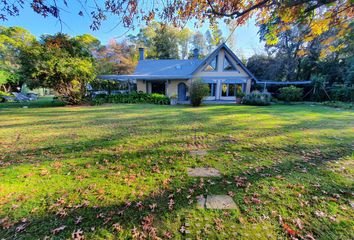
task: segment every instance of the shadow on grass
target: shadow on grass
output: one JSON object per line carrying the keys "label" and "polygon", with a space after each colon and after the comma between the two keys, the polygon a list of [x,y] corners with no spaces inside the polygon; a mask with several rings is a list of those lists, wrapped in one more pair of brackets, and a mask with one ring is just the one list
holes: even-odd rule
{"label": "shadow on grass", "polygon": [[[154,215],[154,221],[152,227],[157,227],[159,237],[163,234],[164,225],[167,220],[171,222],[175,221],[177,232],[182,225],[184,220],[177,220],[185,217],[189,211],[194,209],[195,197],[201,194],[206,194],[206,189],[212,194],[226,194],[229,190],[235,193],[234,198],[247,220],[256,217],[260,217],[264,214],[270,216],[272,210],[277,211],[283,207],[284,203],[275,201],[267,210],[258,209],[254,206],[245,203],[244,197],[251,198],[253,193],[266,181],[272,182],[290,182],[290,184],[321,183],[323,189],[307,184],[306,200],[318,205],[312,197],[328,197],[322,190],[330,194],[338,193],[344,196],[341,201],[345,201],[351,197],[346,195],[354,190],[352,186],[346,186],[341,184],[337,177],[322,171],[322,167],[329,162],[335,161],[344,156],[350,156],[349,135],[343,137],[344,143],[339,142],[308,145],[297,142],[284,143],[280,146],[254,143],[256,139],[283,135],[292,130],[340,128],[341,122],[333,122],[321,119],[325,117],[326,111],[313,111],[319,114],[319,118],[310,123],[306,120],[298,120],[293,123],[280,124],[276,131],[272,129],[258,134],[250,135],[245,141],[253,143],[252,147],[246,145],[241,147],[241,151],[252,153],[255,149],[259,152],[270,152],[274,154],[290,152],[299,155],[304,151],[312,152],[322,148],[322,153],[318,156],[313,156],[307,163],[300,160],[280,162],[275,162],[269,166],[260,166],[245,172],[233,171],[219,180],[215,179],[213,184],[208,183],[207,187],[199,188],[199,182],[185,176],[184,169],[178,168],[181,173],[164,187],[162,183],[156,187],[155,193],[150,193],[142,197],[130,196],[134,201],[130,207],[121,202],[104,206],[90,204],[76,208],[69,203],[64,203],[53,209],[49,209],[55,199],[43,199],[47,213],[42,215],[31,214],[27,217],[31,223],[24,232],[16,233],[15,229],[19,223],[8,230],[4,229],[0,230],[0,236],[10,239],[38,239],[51,234],[51,230],[62,225],[66,225],[67,229],[55,236],[59,238],[70,238],[73,230],[81,228],[88,234],[99,234],[95,231],[103,229],[110,233],[114,232],[112,225],[117,222],[123,227],[122,238],[129,238],[132,227],[137,227],[139,232],[143,232],[142,224],[143,218],[149,215]],[[69,143],[57,143],[49,141],[50,145],[34,149],[19,150],[8,159],[19,159],[26,155],[38,157],[45,156],[49,153],[60,159],[69,159],[77,157],[86,157],[90,160],[76,167],[83,167],[88,162],[102,161],[107,159],[113,164],[118,159],[124,159],[117,164],[127,164],[130,159],[138,160],[148,155],[158,159],[167,153],[160,148],[178,144],[188,144],[185,138],[193,139],[193,129],[197,127],[200,131],[214,134],[217,141],[227,138],[226,133],[218,133],[222,131],[244,130],[242,125],[228,125],[230,120],[220,120],[210,123],[213,117],[222,116],[229,114],[284,114],[281,109],[263,108],[223,107],[219,109],[212,106],[203,108],[197,111],[192,108],[178,107],[168,114],[163,112],[165,107],[145,106],[156,109],[160,109],[160,113],[139,117],[125,117],[119,120],[118,126],[122,128],[122,132],[108,134],[94,139],[84,140],[74,140]],[[104,123],[111,124],[117,121],[112,114],[112,109],[134,114],[145,110],[143,106],[135,106],[130,110],[131,104],[117,108],[105,106],[76,111],[57,109],[75,117],[81,114],[98,113],[98,117],[85,117],[80,124],[98,126]],[[312,216],[312,225],[306,225],[305,229],[314,232],[318,237],[332,236],[335,232],[330,222],[321,222]],[[43,119],[22,127],[38,124],[49,126],[68,125],[68,121],[55,120],[49,123]],[[236,187],[235,176],[247,177],[247,182],[252,185],[248,190]],[[216,153],[220,153],[237,144],[216,142]],[[294,206],[286,206],[288,212],[295,216],[305,209],[298,204]],[[162,172],[176,168],[173,162],[161,166]],[[181,150],[179,145],[180,150],[170,151],[171,157],[178,157],[188,149]],[[68,216],[61,218],[54,214],[62,208],[67,212]],[[271,220],[281,233],[282,230],[277,218],[273,216]],[[151,165],[138,162],[139,167],[150,171]],[[77,216],[85,217],[80,225],[75,225],[74,221]],[[189,206],[187,196],[191,194],[189,189],[193,189],[192,199],[194,203]],[[141,142],[130,148],[128,141],[133,139]],[[43,113],[54,117],[59,115],[63,112],[49,113],[45,109]],[[173,199],[175,203],[172,210],[168,210],[169,199]],[[158,207],[153,213],[148,206],[156,202]],[[80,194],[80,200],[87,198],[80,193],[86,189],[76,189]],[[250,126],[259,126],[255,120],[250,119]],[[298,197],[293,192],[290,197],[295,203]],[[306,215],[311,215],[315,208],[307,209]],[[187,131],[183,136],[183,131],[175,130],[176,126]],[[343,116],[342,120],[350,121],[349,116]],[[299,108],[290,110],[295,114],[299,112]],[[113,150],[118,145],[123,145],[122,149]],[[137,205],[138,201],[143,207],[140,211]],[[264,200],[273,201],[268,195]],[[24,113],[35,117],[36,113]],[[110,119],[105,118],[105,114],[110,115]],[[204,123],[208,123],[208,127],[203,128]],[[110,152],[99,152],[104,149]],[[350,233],[342,233],[348,237]],[[71,124],[76,120],[69,120]],[[182,166],[187,167],[188,162]],[[166,128],[160,127],[167,124]],[[24,163],[29,163],[26,158]],[[95,227],[92,233],[91,227]],[[144,142],[148,137],[149,141]],[[276,177],[281,174],[281,178]],[[174,194],[172,198],[168,196]]]}
{"label": "shadow on grass", "polygon": [[[350,198],[350,194],[354,190],[353,186],[343,186],[330,174],[324,175],[322,167],[334,159],[321,156],[316,156],[305,162],[301,160],[288,162],[280,162],[264,168],[256,169],[243,173],[232,175],[226,175],[221,178],[214,178],[210,184],[206,180],[204,186],[200,185],[200,180],[187,177],[183,174],[160,186],[152,193],[143,197],[135,197],[131,203],[119,203],[107,206],[85,206],[84,202],[85,196],[82,197],[81,205],[74,205],[64,202],[53,208],[48,204],[46,208],[47,214],[40,216],[32,215],[28,216],[30,224],[24,232],[16,233],[15,229],[19,224],[7,230],[0,230],[2,237],[10,239],[34,239],[52,236],[51,231],[55,228],[65,225],[65,230],[54,236],[58,238],[70,238],[72,233],[76,229],[83,229],[86,234],[100,235],[102,229],[110,233],[114,233],[114,224],[118,223],[123,229],[121,233],[115,233],[124,238],[130,238],[133,228],[137,228],[137,234],[142,234],[146,236],[155,232],[161,237],[166,229],[164,225],[166,220],[174,223],[177,230],[174,234],[183,234],[179,232],[189,212],[195,209],[196,196],[210,194],[225,194],[232,190],[235,194],[234,199],[246,221],[262,216],[266,214],[270,216],[273,211],[280,211],[276,201],[268,205],[258,205],[246,203],[244,198],[251,198],[264,182],[281,182],[289,188],[289,184],[295,188],[302,184],[306,184],[306,193],[302,199],[293,196],[293,201],[311,201],[312,207],[301,207],[298,203],[288,210],[295,218],[300,212],[316,210],[313,206],[317,204],[313,197],[320,198],[341,194],[345,200]],[[314,220],[306,226],[304,231],[312,231],[316,237],[323,237],[337,234],[332,222],[319,220]],[[282,229],[277,216],[273,216],[270,220],[278,229]],[[153,216],[153,222],[147,226],[143,223],[146,216]],[[62,210],[66,212],[67,216],[60,218],[55,213]],[[236,176],[246,178],[245,183],[238,187],[239,180]],[[76,225],[75,221],[79,216],[83,217],[82,223]],[[260,199],[265,202],[271,200],[269,196],[265,197],[261,195]],[[169,209],[170,198],[174,202],[173,207]],[[206,210],[221,212],[233,212],[233,210],[220,211],[216,210]],[[349,238],[350,232],[341,232]],[[194,199],[193,204],[189,205],[189,199]],[[312,215],[314,212],[305,212],[305,215]],[[76,189],[80,194],[85,189]],[[152,210],[152,205],[156,203],[156,209]],[[315,183],[320,183],[323,188],[318,187]],[[306,180],[300,183],[301,176]],[[308,173],[302,172],[305,167]],[[339,157],[345,156],[343,152]],[[240,213],[235,213],[238,218]],[[173,167],[168,164],[168,168]]]}

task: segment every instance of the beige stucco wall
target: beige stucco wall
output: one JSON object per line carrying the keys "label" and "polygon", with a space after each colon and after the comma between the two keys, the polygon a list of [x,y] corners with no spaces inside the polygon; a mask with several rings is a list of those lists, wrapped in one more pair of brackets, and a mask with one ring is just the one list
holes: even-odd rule
{"label": "beige stucco wall", "polygon": [[191,81],[181,80],[171,80],[169,84],[168,82],[166,94],[169,98],[170,97],[174,95],[178,95],[178,87],[179,83],[185,83],[187,86],[187,97],[188,95],[188,89],[190,82]]}
{"label": "beige stucco wall", "polygon": [[[184,83],[187,85],[187,97],[188,95],[188,88],[190,85],[190,80],[176,80],[170,79],[172,80],[166,80],[167,83],[166,94],[169,98],[170,97],[174,95],[178,95],[178,84],[183,82]],[[137,80],[137,90],[138,92],[141,91],[145,93],[148,88],[148,93],[151,93],[151,82],[147,81],[139,80]]]}
{"label": "beige stucco wall", "polygon": [[138,80],[136,81],[137,85],[137,91],[140,92],[140,91],[146,93],[146,82],[142,80]]}

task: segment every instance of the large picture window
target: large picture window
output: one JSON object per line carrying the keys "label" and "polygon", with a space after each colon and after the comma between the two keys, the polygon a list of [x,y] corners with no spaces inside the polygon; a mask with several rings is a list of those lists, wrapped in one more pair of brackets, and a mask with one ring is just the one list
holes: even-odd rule
{"label": "large picture window", "polygon": [[213,98],[216,94],[216,83],[210,83],[208,84],[209,90],[209,96],[213,96]]}
{"label": "large picture window", "polygon": [[242,91],[242,84],[222,84],[221,89],[221,96],[224,97],[229,97],[236,96],[236,94],[238,91]]}

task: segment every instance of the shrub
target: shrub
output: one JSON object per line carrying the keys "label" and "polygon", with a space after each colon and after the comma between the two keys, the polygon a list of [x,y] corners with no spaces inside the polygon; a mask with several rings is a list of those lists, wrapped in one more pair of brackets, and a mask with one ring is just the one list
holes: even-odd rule
{"label": "shrub", "polygon": [[92,99],[92,104],[95,105],[99,105],[105,103],[147,103],[156,104],[167,105],[170,103],[170,99],[164,95],[153,93],[155,94],[150,94],[139,92],[140,93],[134,92],[130,93],[128,93],[112,95],[104,96],[97,96],[96,98]]}
{"label": "shrub", "polygon": [[208,86],[199,79],[195,80],[193,80],[191,85],[190,88],[190,97],[192,106],[200,106],[201,103],[204,97],[208,96],[209,92],[209,90]]}
{"label": "shrub", "polygon": [[280,93],[279,95],[279,99],[284,101],[287,102],[298,101],[302,100],[303,93],[303,89],[302,88],[298,88],[294,86],[290,86],[288,87],[283,87],[279,89]]}
{"label": "shrub", "polygon": [[239,88],[236,93],[236,98],[241,98],[242,99],[245,95],[244,91],[243,93]]}
{"label": "shrub", "polygon": [[354,87],[351,87],[343,85],[338,85],[332,87],[329,92],[330,92],[331,99],[337,101],[350,102],[354,102]]}
{"label": "shrub", "polygon": [[339,101],[326,101],[321,103],[323,105],[332,107],[337,108],[350,109],[354,109],[354,105],[353,101],[352,103],[343,102]]}
{"label": "shrub", "polygon": [[246,105],[250,105],[261,106],[270,105],[271,98],[271,94],[267,92],[264,92],[254,91],[251,93],[246,95],[243,99],[242,103]]}

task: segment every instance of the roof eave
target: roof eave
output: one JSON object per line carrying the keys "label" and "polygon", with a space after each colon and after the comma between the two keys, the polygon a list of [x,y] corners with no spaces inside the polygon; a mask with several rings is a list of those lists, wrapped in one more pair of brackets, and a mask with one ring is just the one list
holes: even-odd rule
{"label": "roof eave", "polygon": [[156,75],[100,75],[96,78],[111,80],[176,80],[187,80],[191,78],[193,77],[190,75],[166,75],[162,76]]}

